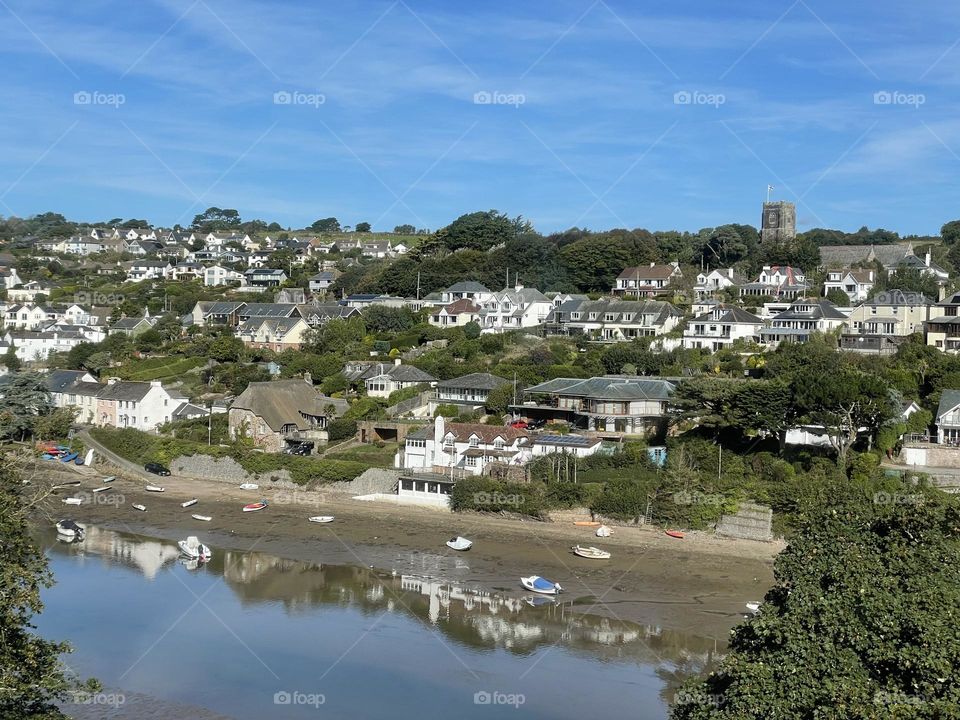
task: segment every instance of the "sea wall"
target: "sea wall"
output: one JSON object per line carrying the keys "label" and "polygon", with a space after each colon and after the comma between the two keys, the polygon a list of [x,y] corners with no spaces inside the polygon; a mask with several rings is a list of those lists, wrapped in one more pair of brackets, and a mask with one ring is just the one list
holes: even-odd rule
{"label": "sea wall", "polygon": [[717,535],[749,540],[768,541],[772,540],[772,509],[766,506],[750,503],[741,503],[736,514],[723,515],[715,530]]}
{"label": "sea wall", "polygon": [[283,469],[257,474],[250,473],[232,458],[228,457],[216,458],[208,455],[199,454],[191,456],[176,457],[170,464],[172,474],[201,480],[226,483],[236,485],[245,482],[252,482],[272,487],[294,489],[298,487],[291,479],[288,471]]}

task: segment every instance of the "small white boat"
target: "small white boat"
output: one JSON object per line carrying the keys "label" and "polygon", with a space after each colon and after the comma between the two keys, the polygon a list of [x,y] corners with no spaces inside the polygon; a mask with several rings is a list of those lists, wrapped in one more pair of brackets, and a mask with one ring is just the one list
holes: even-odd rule
{"label": "small white boat", "polygon": [[190,516],[197,520],[201,521],[208,522],[212,520],[212,516],[207,516],[198,514],[194,514]]}
{"label": "small white boat", "polygon": [[181,507],[186,508],[191,506],[197,504],[198,500],[197,498],[193,498],[193,499],[181,503]]}
{"label": "small white boat", "polygon": [[102,480],[102,483],[106,484],[115,481],[116,477],[117,476],[108,476]]}
{"label": "small white boat", "polygon": [[212,557],[212,552],[207,546],[199,542],[197,536],[190,536],[185,540],[178,541],[178,545],[182,553],[191,559],[208,560]]}
{"label": "small white boat", "polygon": [[143,512],[147,511],[144,505],[140,504],[132,504],[133,509]]}
{"label": "small white boat", "polygon": [[612,530],[608,527],[602,524],[596,531],[595,535],[598,537],[608,537],[612,535]]}
{"label": "small white boat", "polygon": [[468,551],[472,546],[472,541],[460,536],[456,536],[445,543],[450,548],[457,551]]}
{"label": "small white boat", "polygon": [[56,525],[58,535],[74,540],[83,540],[85,535],[85,526],[68,519],[59,521]]}
{"label": "small white boat", "polygon": [[73,486],[79,486],[81,483],[80,479],[75,481],[67,481],[53,485],[51,489],[60,489]]}
{"label": "small white boat", "polygon": [[101,486],[103,487],[93,488],[92,493],[96,494],[107,490],[111,488],[108,486]]}
{"label": "small white boat", "polygon": [[334,521],[335,517],[333,516],[313,516],[308,518],[309,521],[315,523],[329,523]]}
{"label": "small white boat", "polygon": [[546,595],[556,595],[562,592],[562,587],[558,584],[545,579],[539,576],[534,575],[527,577],[521,577],[520,580],[522,585],[528,590]]}
{"label": "small white boat", "polygon": [[592,546],[585,546],[575,545],[572,549],[575,554],[581,557],[592,559],[608,559],[611,557],[611,553]]}
{"label": "small white boat", "polygon": [[239,486],[240,489],[245,490],[255,490],[259,489],[259,485],[254,483],[241,483]]}
{"label": "small white boat", "polygon": [[64,498],[62,502],[68,505],[81,505],[83,501],[82,498],[76,498],[70,497],[72,498]]}
{"label": "small white boat", "polygon": [[145,487],[145,491],[150,492],[160,493],[165,492],[165,488],[161,486],[148,485]]}
{"label": "small white boat", "polygon": [[761,603],[759,602],[746,602],[746,608],[753,614],[757,614],[759,611]]}

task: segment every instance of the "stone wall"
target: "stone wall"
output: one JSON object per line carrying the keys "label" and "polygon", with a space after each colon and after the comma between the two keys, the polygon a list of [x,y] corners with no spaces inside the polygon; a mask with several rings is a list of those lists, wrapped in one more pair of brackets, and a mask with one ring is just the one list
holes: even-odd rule
{"label": "stone wall", "polygon": [[716,529],[716,535],[744,539],[766,541],[772,540],[772,509],[766,506],[750,503],[741,503],[736,514],[728,515],[723,515]]}
{"label": "stone wall", "polygon": [[332,483],[324,487],[325,490],[348,493],[352,495],[367,495],[380,493],[387,494],[392,494],[396,492],[396,487],[401,471],[381,468],[370,468],[352,481]]}
{"label": "stone wall", "polygon": [[901,458],[904,463],[911,466],[926,466],[938,468],[960,468],[960,447],[951,446],[928,443],[909,443],[901,450]]}
{"label": "stone wall", "polygon": [[288,471],[283,469],[257,475],[248,472],[232,458],[228,457],[215,458],[207,455],[199,454],[191,456],[182,456],[175,459],[169,464],[173,475],[215,482],[222,482],[235,485],[245,482],[251,482],[272,487],[293,489],[298,487],[291,479]]}

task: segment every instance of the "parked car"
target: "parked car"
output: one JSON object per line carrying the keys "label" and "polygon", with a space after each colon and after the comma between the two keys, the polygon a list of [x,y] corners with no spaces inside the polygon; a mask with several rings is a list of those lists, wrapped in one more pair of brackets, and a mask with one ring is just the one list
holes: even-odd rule
{"label": "parked car", "polygon": [[146,472],[160,476],[170,476],[171,474],[169,469],[159,463],[153,462],[145,464],[144,468]]}
{"label": "parked car", "polygon": [[522,420],[518,420],[511,423],[510,426],[516,429],[527,429],[528,423]]}

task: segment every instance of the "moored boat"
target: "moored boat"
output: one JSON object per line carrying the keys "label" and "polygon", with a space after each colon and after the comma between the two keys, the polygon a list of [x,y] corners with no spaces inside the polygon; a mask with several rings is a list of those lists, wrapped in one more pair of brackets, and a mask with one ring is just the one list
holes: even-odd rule
{"label": "moored boat", "polygon": [[208,522],[212,520],[212,517],[198,514],[192,514],[191,517],[197,520],[201,521]]}
{"label": "moored boat", "polygon": [[267,500],[262,500],[255,503],[250,503],[242,507],[243,512],[252,512],[259,511],[265,509],[268,505]]}
{"label": "moored boat", "polygon": [[576,555],[589,559],[608,559],[611,557],[611,553],[592,546],[585,546],[575,545],[572,549]]}
{"label": "moored boat", "polygon": [[447,541],[446,545],[450,548],[457,551],[468,551],[472,546],[473,542],[461,536],[457,536]]}
{"label": "moored boat", "polygon": [[684,539],[684,533],[680,531],[676,530],[666,530],[665,533],[667,536],[678,539]]}
{"label": "moored boat", "polygon": [[132,504],[133,509],[143,512],[147,511],[144,505],[140,504]]}
{"label": "moored boat", "polygon": [[573,524],[576,526],[591,527],[598,527],[602,524],[600,522],[592,521],[576,521]]}
{"label": "moored boat", "polygon": [[103,486],[99,487],[92,490],[92,493],[96,494],[107,490],[110,489],[109,486]]}
{"label": "moored boat", "polygon": [[178,541],[178,545],[182,553],[190,558],[205,561],[210,559],[212,555],[210,548],[200,542],[196,536],[190,536],[185,540]]}
{"label": "moored boat", "polygon": [[165,492],[165,488],[161,486],[149,485],[145,485],[145,491],[149,492],[160,493]]}
{"label": "moored boat", "polygon": [[259,489],[259,485],[254,483],[240,483],[239,488],[245,490],[255,490]]}
{"label": "moored boat", "polygon": [[115,481],[116,477],[117,476],[109,476],[105,478],[104,478],[101,482],[105,484]]}
{"label": "moored boat", "polygon": [[536,575],[520,578],[521,584],[528,590],[546,595],[556,595],[562,592],[562,587],[558,584]]}
{"label": "moored boat", "polygon": [[75,460],[78,456],[78,452],[71,452],[68,454],[63,456],[60,460],[64,463],[69,463]]}
{"label": "moored boat", "polygon": [[602,524],[596,531],[595,535],[598,537],[608,537],[612,535],[613,531],[608,527]]}
{"label": "moored boat", "polygon": [[62,502],[68,505],[81,505],[83,501],[82,498],[76,498],[70,497],[72,498],[64,498]]}
{"label": "moored boat", "polygon": [[64,519],[56,523],[56,527],[57,533],[65,538],[83,541],[85,534],[85,527],[71,519]]}
{"label": "moored boat", "polygon": [[335,518],[334,516],[312,516],[308,518],[309,522],[318,523],[324,524],[333,522]]}
{"label": "moored boat", "polygon": [[198,503],[198,498],[194,498],[189,500],[182,503],[181,502],[181,507],[185,508],[189,507]]}

